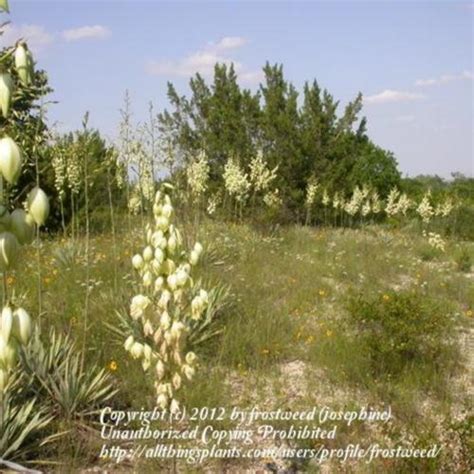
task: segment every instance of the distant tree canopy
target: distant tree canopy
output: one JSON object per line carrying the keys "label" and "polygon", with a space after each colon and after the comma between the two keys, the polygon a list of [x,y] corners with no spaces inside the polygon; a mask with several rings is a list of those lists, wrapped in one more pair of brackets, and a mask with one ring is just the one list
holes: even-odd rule
{"label": "distant tree canopy", "polygon": [[358,119],[362,106],[362,94],[358,94],[356,98],[345,107],[342,114],[338,115],[337,110],[339,104],[327,90],[322,90],[316,81],[305,84],[301,101],[295,87],[285,79],[282,66],[267,64],[263,67],[264,79],[258,91],[254,93],[239,86],[234,68],[220,63],[215,66],[213,82],[209,85],[199,73],[190,80],[191,97],[180,96],[172,84],[168,83],[168,95],[171,107],[159,116],[161,131],[166,141],[177,150],[184,163],[196,156],[199,151],[205,151],[211,167],[211,179],[220,180],[223,168],[229,156],[235,158],[246,168],[259,149],[263,151],[266,160],[270,167],[278,166],[278,180],[276,184],[290,209],[295,209],[301,206],[308,180],[314,177],[331,191],[351,191],[354,185],[372,184],[377,187],[382,195],[386,195],[391,187],[400,183],[400,175],[393,154],[378,147],[366,135],[366,118]]}

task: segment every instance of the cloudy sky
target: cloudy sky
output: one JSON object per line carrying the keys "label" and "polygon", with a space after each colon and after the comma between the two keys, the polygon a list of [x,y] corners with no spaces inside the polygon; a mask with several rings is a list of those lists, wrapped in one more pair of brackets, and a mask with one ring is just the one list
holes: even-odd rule
{"label": "cloudy sky", "polygon": [[8,44],[20,36],[27,37],[40,66],[48,71],[54,91],[52,99],[59,101],[49,111],[50,121],[59,123],[63,130],[80,127],[81,117],[86,110],[91,111],[91,124],[113,138],[119,118],[119,111],[125,89],[130,91],[136,120],[145,119],[148,101],[152,100],[159,109],[166,106],[166,81],[172,81],[180,92],[186,93],[188,79],[196,70],[209,77],[215,61],[235,63],[243,86],[256,89],[261,78],[261,67],[266,61],[283,63],[286,75],[298,88],[314,78],[344,104],[361,91],[365,96],[363,113],[368,117],[369,135],[380,145],[394,152],[403,172],[408,174],[435,173],[448,177],[453,170],[474,175],[473,34],[474,3],[466,1],[305,1],[156,1],[68,0],[44,1],[10,0],[11,22],[1,41]]}

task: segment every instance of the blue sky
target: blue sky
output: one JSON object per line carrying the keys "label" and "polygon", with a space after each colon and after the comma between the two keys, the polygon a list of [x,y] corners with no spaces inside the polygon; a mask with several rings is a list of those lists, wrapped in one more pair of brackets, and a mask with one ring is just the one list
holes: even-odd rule
{"label": "blue sky", "polygon": [[448,177],[452,170],[474,175],[473,34],[474,3],[451,1],[369,1],[322,2],[308,1],[215,1],[72,1],[10,0],[12,24],[1,41],[9,43],[19,36],[27,37],[40,67],[46,69],[55,90],[52,99],[60,101],[49,110],[50,121],[59,123],[63,130],[79,127],[83,113],[90,110],[92,124],[112,139],[117,126],[124,92],[127,88],[132,96],[134,116],[137,121],[146,119],[147,104],[151,100],[160,109],[166,106],[166,81],[172,81],[180,92],[186,92],[189,75],[196,71],[208,75],[215,60],[235,62],[243,85],[256,89],[265,61],[283,63],[287,78],[300,89],[305,80],[315,79],[344,104],[361,91],[365,98],[363,113],[368,119],[369,134],[377,144],[394,152],[403,173],[435,173]]}

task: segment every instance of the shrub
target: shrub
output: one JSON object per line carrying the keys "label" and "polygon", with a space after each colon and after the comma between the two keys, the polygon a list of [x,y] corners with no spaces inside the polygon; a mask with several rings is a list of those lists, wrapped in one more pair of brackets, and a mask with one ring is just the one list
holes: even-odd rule
{"label": "shrub", "polygon": [[368,297],[362,295],[350,297],[348,307],[351,317],[357,326],[358,338],[363,346],[367,348],[372,370],[374,375],[397,375],[402,373],[406,368],[428,364],[433,364],[439,368],[447,366],[450,359],[447,355],[454,349],[452,340],[454,321],[447,308],[424,295],[407,291],[402,293],[390,292],[386,294]]}

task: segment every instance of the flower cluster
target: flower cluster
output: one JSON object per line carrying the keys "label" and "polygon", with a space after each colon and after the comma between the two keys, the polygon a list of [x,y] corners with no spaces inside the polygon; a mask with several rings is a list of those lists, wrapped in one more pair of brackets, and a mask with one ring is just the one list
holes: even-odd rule
{"label": "flower cluster", "polygon": [[277,166],[271,170],[268,168],[266,163],[263,157],[263,153],[260,149],[257,153],[256,157],[251,160],[250,165],[250,180],[253,187],[256,192],[264,191],[268,190],[269,186],[275,179],[277,175],[278,166]]}
{"label": "flower cluster", "polygon": [[430,246],[442,252],[445,252],[446,242],[442,239],[441,235],[433,232],[426,233],[424,230],[423,235],[423,236],[427,238]]}
{"label": "flower cluster", "polygon": [[219,194],[215,194],[211,196],[210,196],[207,203],[207,208],[206,208],[208,215],[212,215],[216,212],[217,208],[221,201],[220,195]]}
{"label": "flower cluster", "polygon": [[319,188],[319,185],[317,181],[318,180],[312,179],[308,181],[306,189],[306,198],[305,203],[308,208],[311,208],[315,202],[318,188]]}
{"label": "flower cluster", "polygon": [[194,198],[198,198],[206,192],[209,178],[210,167],[204,152],[201,152],[196,160],[190,164],[187,168],[186,172],[187,176],[187,182],[190,189],[191,193]]}
{"label": "flower cluster", "polygon": [[167,191],[171,186],[166,184],[156,194],[153,207],[154,225],[148,225],[146,231],[146,245],[141,254],[136,254],[132,259],[132,264],[140,277],[141,292],[133,297],[130,308],[130,317],[140,323],[141,331],[140,340],[131,334],[125,342],[125,349],[136,359],[141,359],[144,370],[154,369],[156,379],[155,384],[157,405],[172,412],[180,410],[176,394],[185,381],[193,378],[198,360],[194,352],[186,352],[186,338],[192,320],[199,320],[208,305],[208,293],[202,289],[197,290],[191,277],[191,270],[198,262],[203,250],[201,244],[197,243],[189,254],[182,250],[182,238],[180,232],[172,223],[174,209]]}
{"label": "flower cluster", "polygon": [[246,173],[245,173],[234,159],[230,158],[227,162],[224,168],[223,179],[224,177],[225,187],[230,196],[234,196],[237,201],[241,202],[245,201],[246,198],[251,186],[251,184]]}
{"label": "flower cluster", "polygon": [[269,192],[268,192],[264,195],[263,200],[265,204],[266,205],[270,208],[276,209],[282,205],[282,200],[279,194],[279,192],[278,188],[273,191]]}
{"label": "flower cluster", "polygon": [[[368,193],[367,189],[361,190],[357,185],[354,189],[351,199],[346,203],[344,208],[345,212],[351,216],[355,216],[361,207],[363,202],[366,197]],[[370,213],[370,208],[369,211]]]}
{"label": "flower cluster", "polygon": [[421,218],[424,223],[428,223],[430,221],[434,214],[434,210],[430,202],[430,192],[429,192],[424,195],[424,196],[422,200],[417,208],[417,212],[418,214]]}
{"label": "flower cluster", "polygon": [[400,193],[396,187],[395,187],[393,188],[392,188],[387,198],[387,201],[385,207],[385,212],[387,216],[392,217],[398,214],[398,200]]}
{"label": "flower cluster", "polygon": [[336,192],[333,197],[332,205],[335,210],[340,209],[342,209],[344,206],[344,200],[342,196],[337,192]]}
{"label": "flower cluster", "polygon": [[396,213],[401,215],[406,216],[407,212],[413,207],[413,202],[408,197],[406,193],[402,193],[398,201],[397,206]]}
{"label": "flower cluster", "polygon": [[330,203],[330,197],[326,188],[323,193],[322,199],[322,203],[326,208]]}
{"label": "flower cluster", "polygon": [[26,345],[31,337],[32,329],[31,320],[29,315],[24,309],[19,307],[14,310],[9,306],[5,306],[1,312],[0,321],[0,392],[4,391],[11,373],[16,363],[17,355],[20,345]]}
{"label": "flower cluster", "polygon": [[371,209],[373,214],[379,214],[382,210],[382,203],[380,199],[379,195],[377,191],[373,191],[371,197]]}
{"label": "flower cluster", "polygon": [[54,184],[60,198],[64,198],[66,184],[67,180],[67,162],[66,155],[65,151],[63,147],[58,146],[54,150],[52,158],[52,166],[54,171],[55,179]]}
{"label": "flower cluster", "polygon": [[451,213],[454,208],[454,204],[452,200],[453,199],[447,198],[443,203],[439,203],[436,207],[435,211],[434,212],[435,216],[446,217],[448,217]]}

